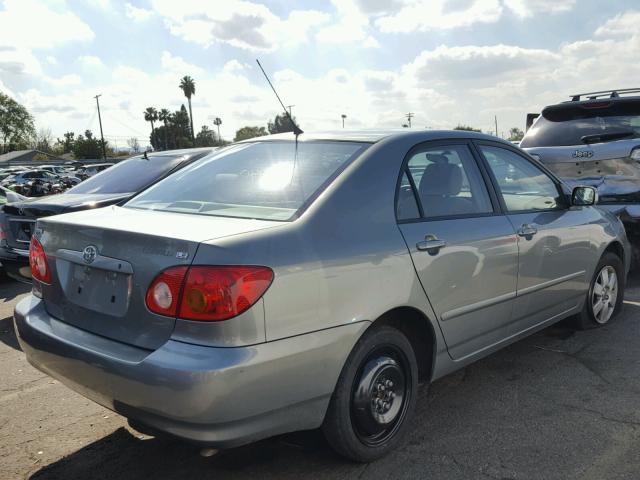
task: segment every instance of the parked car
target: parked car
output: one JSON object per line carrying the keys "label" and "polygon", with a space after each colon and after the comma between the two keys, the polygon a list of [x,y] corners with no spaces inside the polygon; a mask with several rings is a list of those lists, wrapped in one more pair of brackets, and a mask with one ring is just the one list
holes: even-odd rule
{"label": "parked car", "polygon": [[292,430],[322,428],[330,444],[345,457],[366,462],[382,456],[396,446],[411,425],[419,380],[429,382],[570,315],[581,328],[607,325],[620,308],[629,264],[628,244],[622,224],[611,214],[593,207],[596,191],[590,186],[570,190],[552,174],[508,142],[473,132],[414,131],[365,133],[283,134],[238,143],[207,156],[152,186],[123,205],[39,219],[31,244],[32,294],[17,305],[14,318],[19,344],[32,364],[87,397],[129,418],[135,429],[166,432],[211,448],[228,448]]}
{"label": "parked car", "polygon": [[75,173],[78,177],[84,180],[103,171],[110,167],[114,165],[113,163],[102,163],[98,164],[86,165],[78,169]]}
{"label": "parked car", "polygon": [[10,176],[5,178],[2,182],[4,186],[9,185],[22,185],[26,183],[37,179],[43,181],[52,182],[58,179],[58,175],[56,175],[46,170],[37,170],[28,170],[17,172]]}
{"label": "parked car", "polygon": [[521,147],[570,185],[591,185],[598,189],[598,205],[620,217],[624,224],[633,249],[636,264],[640,257],[640,135],[640,89],[625,89],[572,95],[569,101],[545,107],[527,132],[521,143]]}
{"label": "parked car", "polygon": [[70,171],[70,169],[59,165],[44,165],[37,168],[40,170],[45,170],[58,176],[64,176],[69,175]]}
{"label": "parked car", "polygon": [[[191,149],[157,152],[146,156],[139,155],[123,161],[68,190],[63,194],[17,202],[4,206],[4,229],[6,233],[6,245],[0,247],[0,259],[8,275],[19,281],[30,281],[31,277],[28,258],[28,247],[33,229],[38,218],[74,211],[103,207],[125,201],[141,190],[158,180],[197,159],[211,152],[212,148]],[[66,187],[70,183],[78,183],[74,177],[61,177],[58,181]]]}

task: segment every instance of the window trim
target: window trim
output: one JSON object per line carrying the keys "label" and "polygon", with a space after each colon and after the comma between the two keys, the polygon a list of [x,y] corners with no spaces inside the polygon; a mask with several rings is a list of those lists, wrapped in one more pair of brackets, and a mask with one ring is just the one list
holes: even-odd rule
{"label": "window trim", "polygon": [[[397,179],[394,200],[394,213],[397,224],[418,223],[471,218],[479,218],[503,215],[503,208],[494,186],[482,160],[478,155],[471,139],[464,139],[456,138],[454,139],[444,139],[421,142],[411,147],[404,157]],[[408,168],[408,164],[410,160],[417,151],[425,151],[431,148],[435,148],[448,145],[455,146],[466,146],[481,175],[481,180],[485,187],[488,194],[490,203],[493,211],[489,212],[431,217],[425,217],[421,200],[413,176]],[[397,213],[399,195],[400,187],[402,183],[402,176],[406,173],[412,188],[413,194],[417,204],[420,217],[412,219],[399,219]]]}
{"label": "window trim", "polygon": [[[563,188],[563,182],[540,162],[529,156],[526,152],[511,145],[499,142],[488,140],[474,140],[471,141],[479,159],[483,164],[487,171],[495,190],[502,210],[506,215],[545,212],[550,212],[566,210],[571,206],[567,199],[567,195]],[[508,209],[499,184],[491,168],[487,159],[484,155],[481,148],[482,145],[486,146],[504,149],[513,153],[529,163],[534,167],[538,169],[549,178],[556,188],[561,204],[555,208],[543,209],[513,210]]]}

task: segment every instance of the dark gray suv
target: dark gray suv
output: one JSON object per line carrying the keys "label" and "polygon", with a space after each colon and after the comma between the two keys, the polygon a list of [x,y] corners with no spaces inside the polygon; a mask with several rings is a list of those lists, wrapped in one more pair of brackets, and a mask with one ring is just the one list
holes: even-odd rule
{"label": "dark gray suv", "polygon": [[520,145],[525,150],[570,185],[588,185],[598,188],[599,206],[617,215],[623,222],[634,251],[635,260],[640,259],[640,163],[640,88],[633,88],[571,95],[571,100],[545,107],[526,134]]}

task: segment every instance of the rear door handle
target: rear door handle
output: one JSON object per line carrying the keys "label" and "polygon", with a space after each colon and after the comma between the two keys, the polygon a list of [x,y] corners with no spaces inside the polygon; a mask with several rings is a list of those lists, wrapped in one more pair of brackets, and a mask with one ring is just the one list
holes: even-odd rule
{"label": "rear door handle", "polygon": [[517,232],[519,236],[523,237],[532,236],[536,234],[538,229],[530,224],[523,224]]}
{"label": "rear door handle", "polygon": [[435,254],[439,252],[443,248],[446,246],[446,241],[439,239],[434,235],[426,235],[425,240],[417,243],[416,246],[417,250],[422,251],[426,251],[431,254]]}

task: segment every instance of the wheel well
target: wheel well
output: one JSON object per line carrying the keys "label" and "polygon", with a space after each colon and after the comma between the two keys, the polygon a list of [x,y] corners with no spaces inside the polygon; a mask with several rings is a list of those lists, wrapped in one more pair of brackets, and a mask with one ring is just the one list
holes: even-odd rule
{"label": "wheel well", "polygon": [[624,264],[625,257],[624,256],[624,249],[621,243],[617,241],[612,241],[606,248],[604,252],[609,252],[613,253],[618,256],[623,263]]}
{"label": "wheel well", "polygon": [[419,372],[419,381],[431,381],[434,360],[434,353],[436,350],[435,339],[435,335],[433,331],[433,326],[429,320],[423,313],[416,309],[411,307],[399,307],[385,313],[374,322],[373,325],[388,325],[396,328],[402,332],[410,342],[416,355]]}

